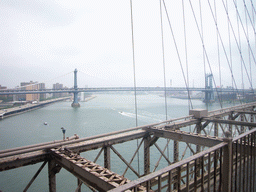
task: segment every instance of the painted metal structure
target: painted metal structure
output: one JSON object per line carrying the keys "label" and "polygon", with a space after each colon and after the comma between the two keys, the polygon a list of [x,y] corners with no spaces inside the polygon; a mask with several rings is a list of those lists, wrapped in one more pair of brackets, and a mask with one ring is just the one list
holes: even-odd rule
{"label": "painted metal structure", "polygon": [[[0,151],[0,171],[4,171],[41,162],[44,162],[24,191],[26,191],[48,161],[49,191],[56,191],[56,175],[63,167],[78,178],[78,185],[76,190],[79,191],[82,184],[86,184],[93,191],[190,191],[240,191],[245,188],[247,192],[256,190],[255,166],[256,162],[255,154],[256,132],[255,113],[256,102],[208,112],[204,110],[192,110],[188,116],[157,123],[91,137],[83,138],[74,137],[56,142],[45,143],[24,147]],[[131,147],[130,142],[135,142],[139,141],[137,147],[132,155],[128,157],[121,154],[116,146],[117,144],[126,147]],[[118,159],[125,165],[125,170],[119,173],[111,169],[111,154],[115,154]],[[140,150],[143,154],[143,158],[139,161],[144,169],[141,174],[134,164],[134,160]],[[98,150],[98,153],[94,160],[84,158],[83,154],[92,150]],[[132,180],[125,177],[128,169],[136,178]],[[104,160],[102,165],[96,163],[101,155]],[[168,147],[172,147],[173,154],[167,154]],[[158,153],[158,161],[153,162],[153,156],[155,160]],[[190,133],[188,127],[192,128]]]}

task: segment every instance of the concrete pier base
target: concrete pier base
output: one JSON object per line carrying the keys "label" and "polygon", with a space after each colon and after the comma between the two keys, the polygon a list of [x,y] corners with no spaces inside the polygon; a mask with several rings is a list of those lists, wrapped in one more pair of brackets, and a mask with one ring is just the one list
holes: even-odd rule
{"label": "concrete pier base", "polygon": [[81,106],[80,105],[79,103],[78,103],[72,103],[71,106],[76,108]]}

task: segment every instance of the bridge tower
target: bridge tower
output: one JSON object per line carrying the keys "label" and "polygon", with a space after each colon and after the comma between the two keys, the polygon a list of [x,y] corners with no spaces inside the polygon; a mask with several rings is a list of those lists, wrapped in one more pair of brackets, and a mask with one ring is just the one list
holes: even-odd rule
{"label": "bridge tower", "polygon": [[77,79],[77,69],[75,69],[74,74],[74,90],[73,95],[74,93],[74,98],[73,102],[71,106],[74,107],[80,107],[80,104],[78,102],[78,94]]}
{"label": "bridge tower", "polygon": [[205,97],[204,101],[205,103],[209,103],[214,100],[214,96],[213,87],[212,81],[213,75],[211,74],[206,74],[205,79]]}

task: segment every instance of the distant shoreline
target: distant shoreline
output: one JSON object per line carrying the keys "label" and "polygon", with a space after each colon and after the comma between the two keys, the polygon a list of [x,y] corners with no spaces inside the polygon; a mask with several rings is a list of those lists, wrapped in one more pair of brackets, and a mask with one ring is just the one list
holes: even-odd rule
{"label": "distant shoreline", "polygon": [[70,99],[70,97],[63,97],[65,98],[50,99],[52,100],[40,101],[39,103],[35,103],[31,104],[31,103],[23,105],[17,107],[7,108],[9,109],[4,109],[0,110],[0,120],[5,118],[20,114],[33,110],[40,108],[53,103]]}
{"label": "distant shoreline", "polygon": [[85,100],[83,101],[80,102],[86,102],[93,99],[97,97],[96,95],[92,95],[89,97],[85,98]]}

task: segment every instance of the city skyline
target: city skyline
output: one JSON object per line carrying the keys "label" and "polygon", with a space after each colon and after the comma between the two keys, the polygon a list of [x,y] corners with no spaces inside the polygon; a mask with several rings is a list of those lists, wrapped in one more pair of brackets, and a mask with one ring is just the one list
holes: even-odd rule
{"label": "city skyline", "polygon": [[[220,1],[209,5],[207,1],[201,1],[201,8],[196,1],[184,2],[184,17],[182,7],[182,2],[166,2],[161,4],[162,11],[160,15],[160,1],[149,0],[146,4],[142,1],[135,1],[132,6],[133,16],[133,42],[132,38],[130,1],[123,2],[112,0],[106,2],[99,0],[88,2],[77,0],[71,2],[66,0],[58,1],[49,0],[43,1],[25,0],[27,1],[3,0],[0,4],[0,18],[1,22],[0,41],[3,46],[0,49],[0,85],[14,88],[18,82],[34,80],[46,83],[53,78],[61,77],[61,82],[69,87],[73,85],[71,74],[68,78],[63,74],[70,74],[75,68],[84,73],[78,75],[78,87],[116,87],[125,86],[130,87],[134,85],[134,78],[137,86],[164,86],[164,76],[168,87],[170,79],[173,87],[185,87],[186,82],[189,86],[204,87],[204,79],[205,73],[213,73],[215,81],[215,86],[229,86],[233,84],[232,76],[234,77],[236,86],[240,89],[243,85],[247,88],[255,85],[255,80],[251,73],[256,69],[255,61],[255,49],[252,54],[247,44],[247,37],[254,47],[254,27],[245,13],[243,2],[238,1],[238,14],[233,1],[227,1],[230,23],[225,12],[225,8]],[[212,17],[211,11],[217,10],[217,18]],[[164,52],[165,66],[163,66],[163,52],[162,45],[164,45]],[[215,18],[218,23],[218,33],[216,29]],[[251,14],[251,8],[248,3],[248,8]],[[241,21],[248,24],[242,26]],[[243,55],[239,55],[240,48]],[[161,19],[163,24],[161,31]],[[236,45],[238,40],[240,45]]]}

